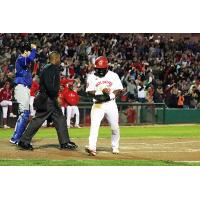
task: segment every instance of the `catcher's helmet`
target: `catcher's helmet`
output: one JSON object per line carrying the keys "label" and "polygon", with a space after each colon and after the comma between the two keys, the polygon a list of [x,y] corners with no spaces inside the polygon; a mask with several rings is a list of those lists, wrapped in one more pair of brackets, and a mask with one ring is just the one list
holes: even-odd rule
{"label": "catcher's helmet", "polygon": [[102,56],[98,57],[95,61],[95,75],[101,78],[102,77],[104,77],[108,71],[108,61],[106,57]]}
{"label": "catcher's helmet", "polygon": [[107,70],[108,66],[108,61],[106,57],[102,56],[98,57],[95,61],[95,68],[99,68],[104,69],[106,68]]}
{"label": "catcher's helmet", "polygon": [[24,51],[31,51],[31,44],[28,42],[22,42],[20,45],[19,50],[20,48],[21,53],[24,53]]}

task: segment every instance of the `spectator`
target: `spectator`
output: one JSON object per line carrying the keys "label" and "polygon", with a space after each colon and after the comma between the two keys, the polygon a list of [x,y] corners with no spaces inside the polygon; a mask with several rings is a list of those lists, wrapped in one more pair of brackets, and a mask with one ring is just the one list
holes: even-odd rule
{"label": "spectator", "polygon": [[133,78],[132,80],[130,74],[128,74],[125,79],[125,82],[127,86],[126,88],[127,90],[128,100],[131,101],[136,101],[137,99],[137,87]]}
{"label": "spectator", "polygon": [[178,89],[175,87],[174,86],[170,92],[169,101],[169,108],[177,108],[178,106]]}
{"label": "spectator", "polygon": [[146,96],[146,92],[145,87],[143,83],[144,82],[140,82],[138,86],[137,86],[138,100],[140,103],[145,103],[147,101]]}
{"label": "spectator", "polygon": [[154,101],[154,103],[164,103],[164,95],[163,90],[161,86],[158,86],[156,89],[153,99]]}
{"label": "spectator", "polygon": [[179,89],[178,94],[178,108],[183,108],[184,104],[184,100],[185,100],[184,96],[183,96],[181,91]]}
{"label": "spectator", "polygon": [[154,95],[154,89],[151,85],[151,87],[148,87],[147,92],[146,99],[148,103],[154,103],[153,97]]}

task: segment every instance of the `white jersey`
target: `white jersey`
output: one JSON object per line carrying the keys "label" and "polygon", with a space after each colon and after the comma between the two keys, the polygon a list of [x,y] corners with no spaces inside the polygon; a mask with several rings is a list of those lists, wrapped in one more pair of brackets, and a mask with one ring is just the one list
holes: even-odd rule
{"label": "white jersey", "polygon": [[119,78],[119,76],[115,73],[111,71],[108,71],[105,76],[101,78],[97,76],[92,73],[87,77],[87,83],[86,92],[92,91],[96,91],[96,93],[94,94],[98,95],[103,94],[102,90],[105,88],[109,89],[111,93],[116,90],[122,90],[123,88],[121,81]]}

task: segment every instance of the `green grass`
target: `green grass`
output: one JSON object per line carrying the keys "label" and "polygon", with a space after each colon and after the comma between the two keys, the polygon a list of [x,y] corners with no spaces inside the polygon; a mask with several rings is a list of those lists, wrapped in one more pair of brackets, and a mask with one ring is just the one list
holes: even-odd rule
{"label": "green grass", "polygon": [[[140,126],[124,127],[120,127],[121,133],[121,137],[123,138],[127,137],[142,138],[183,138],[200,137],[200,125],[195,125],[173,126],[169,126],[165,125],[163,126]],[[36,134],[35,138],[57,138],[57,137],[55,129],[51,128],[42,128],[44,129],[39,129],[38,133]],[[88,138],[89,134],[89,128],[87,127],[88,128],[77,129],[73,129],[73,128],[69,130],[70,136],[73,138]],[[99,138],[110,138],[110,128],[108,127],[101,127],[100,130],[99,134]],[[12,135],[13,129],[6,130],[0,129],[0,138],[8,138]]]}
{"label": "green grass", "polygon": [[200,162],[174,162],[170,161],[142,160],[61,160],[57,161],[49,160],[0,160],[0,166],[200,166]]}

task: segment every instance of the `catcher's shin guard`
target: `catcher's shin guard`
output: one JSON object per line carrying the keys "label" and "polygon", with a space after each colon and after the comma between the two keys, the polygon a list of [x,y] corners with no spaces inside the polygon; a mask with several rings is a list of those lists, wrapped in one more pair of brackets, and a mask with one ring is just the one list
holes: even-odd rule
{"label": "catcher's shin guard", "polygon": [[15,131],[11,139],[12,143],[17,143],[20,139],[22,135],[25,130],[27,123],[29,119],[30,112],[29,110],[25,110],[25,111],[21,113],[16,123],[15,130]]}

